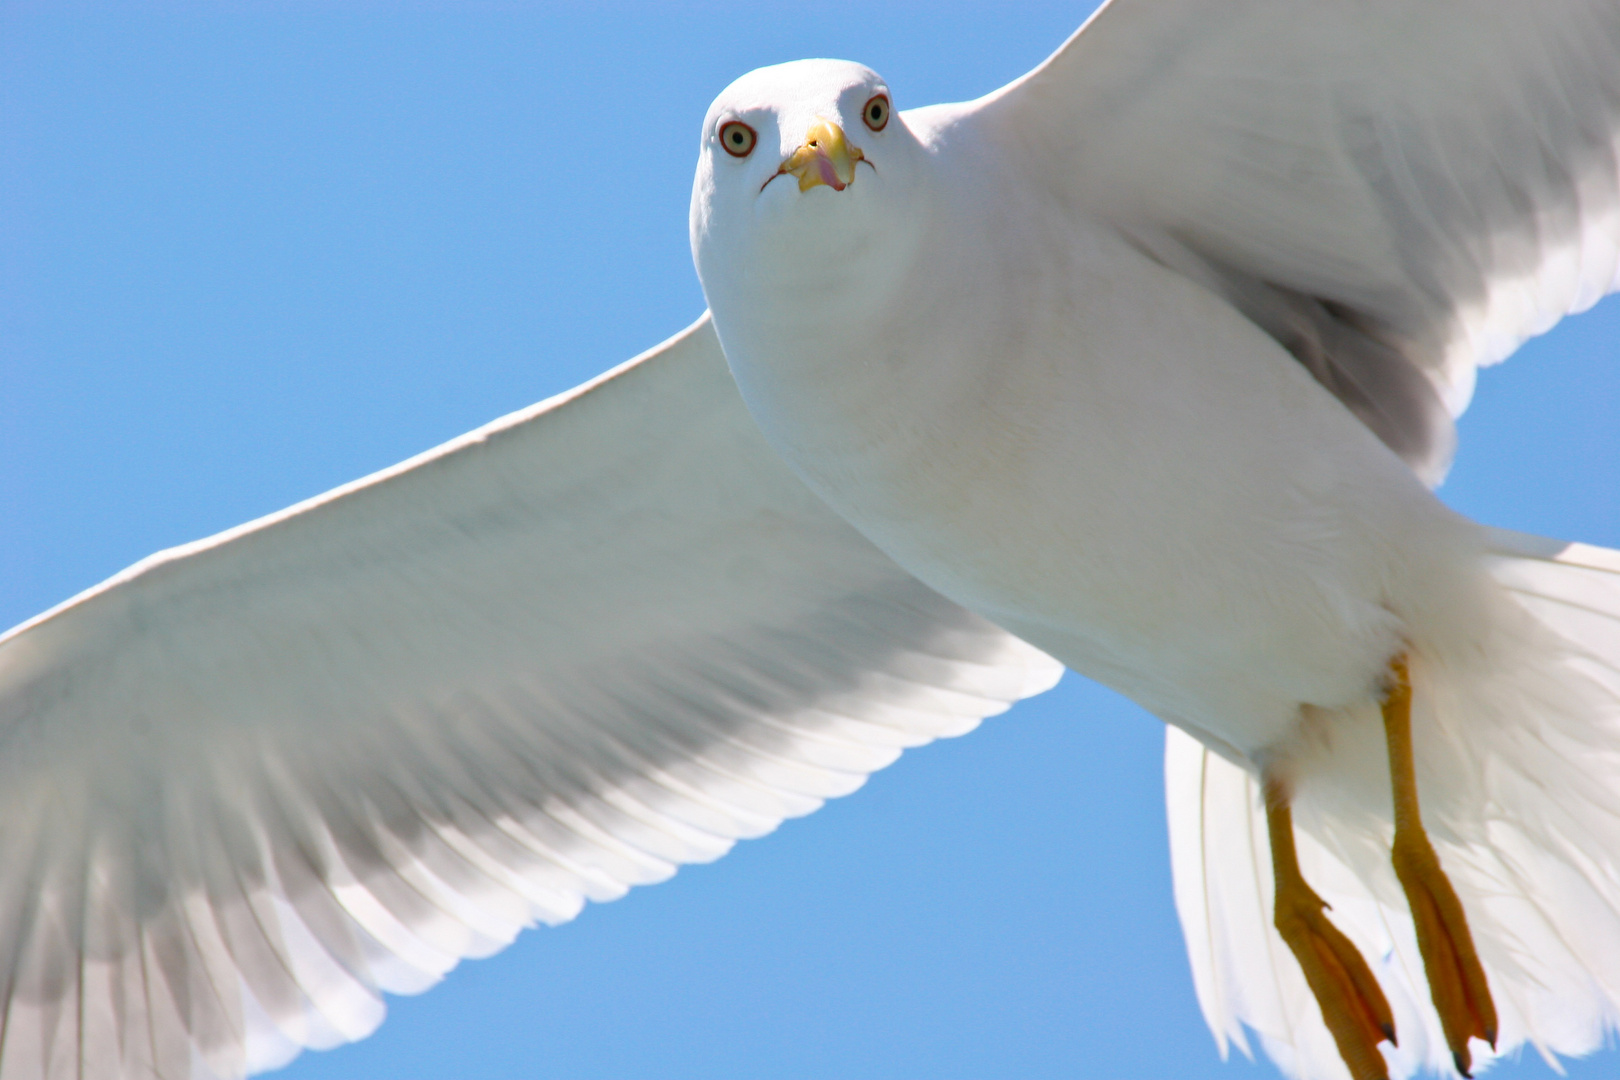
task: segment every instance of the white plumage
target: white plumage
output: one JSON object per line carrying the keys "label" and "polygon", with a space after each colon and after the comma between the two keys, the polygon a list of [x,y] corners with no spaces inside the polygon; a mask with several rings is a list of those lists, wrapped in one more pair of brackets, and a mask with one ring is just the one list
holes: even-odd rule
{"label": "white plumage", "polygon": [[[1476,530],[1440,511],[1415,481],[1442,474],[1474,369],[1614,287],[1620,254],[1615,148],[1619,19],[1611,5],[1570,3],[1465,20],[1454,4],[1379,11],[1119,2],[1031,77],[979,102],[906,115],[919,140],[910,167],[849,122],[877,170],[845,192],[809,191],[816,236],[778,220],[791,262],[704,247],[709,220],[694,212],[694,243],[732,364],[770,446],[741,410],[707,320],[596,384],[286,513],[149,561],[0,639],[0,719],[4,724],[6,1022],[0,1076],[234,1073],[365,1033],[380,1019],[377,991],[418,989],[463,956],[492,952],[531,920],[555,922],[846,792],[909,744],[956,732],[1056,678],[1051,660],[985,621],[985,615],[1199,733],[1223,758],[1172,732],[1167,763],[1178,896],[1202,1003],[1222,1045],[1249,1024],[1290,1072],[1330,1077],[1342,1068],[1269,923],[1265,847],[1247,766],[1284,743],[1300,763],[1306,868],[1368,955],[1395,957],[1381,972],[1402,1019],[1402,1066],[1445,1061],[1381,853],[1385,815],[1366,724],[1379,664],[1404,636],[1415,638],[1419,686],[1439,689],[1418,724],[1425,796],[1504,1001],[1504,1038],[1579,1053],[1616,1022],[1618,994],[1600,957],[1620,951],[1611,809],[1615,730],[1613,558]],[[775,109],[782,150],[871,73],[818,64],[748,85],[748,108]],[[1280,477],[1323,512],[1273,550],[1252,546]],[[932,298],[912,289],[904,334],[874,305],[905,272],[909,243],[930,251]],[[1216,460],[1235,421],[1247,437],[1274,432],[1287,456]],[[1321,588],[1321,606],[1249,602],[1270,584]],[[1216,635],[1256,611],[1301,615],[1254,637]],[[836,217],[849,203],[881,243],[863,252]],[[962,384],[940,359],[999,360]],[[1348,611],[1380,573],[1397,594]],[[859,533],[831,513],[772,455],[772,445]],[[1177,513],[1237,532],[1172,530]],[[936,217],[877,219],[908,200]],[[1300,701],[1339,715],[1299,726]],[[1139,433],[1191,442],[1143,452]],[[1311,620],[1348,631],[1320,648]],[[1021,286],[1018,304],[1000,304],[997,280]],[[938,164],[951,179],[911,198]],[[1192,340],[1209,363],[1184,368]]]}
{"label": "white plumage", "polygon": [[3,970],[9,973],[0,1077],[190,1075],[234,1076],[369,1033],[382,1018],[380,992],[420,991],[465,956],[488,955],[533,922],[566,922],[588,900],[610,900],[853,790],[906,747],[962,732],[1058,677],[1052,660],[919,585],[818,503],[769,452],[740,405],[707,320],[582,389],[501,420],[398,467],[218,537],[158,555],[0,638],[6,736]]}
{"label": "white plumage", "polygon": [[[1480,12],[1468,5],[1130,4],[1112,3],[1039,70],[978,102],[907,112],[904,127],[861,130],[861,104],[891,91],[878,74],[850,63],[806,62],[745,75],[710,107],[708,131],[747,122],[769,152],[742,160],[707,142],[693,196],[692,238],[707,297],[741,392],[773,446],[830,505],[924,582],[1136,700],[1204,745],[1196,752],[1172,735],[1170,812],[1182,911],[1207,1016],[1223,1042],[1252,1025],[1286,1071],[1315,1078],[1346,1074],[1293,957],[1270,926],[1270,873],[1257,774],[1286,779],[1306,841],[1305,870],[1370,957],[1391,957],[1379,980],[1398,1005],[1393,1072],[1450,1065],[1389,857],[1391,798],[1378,705],[1390,657],[1412,655],[1418,774],[1427,823],[1470,917],[1502,1020],[1497,1047],[1588,1052],[1620,1018],[1620,1000],[1600,958],[1620,954],[1620,717],[1619,556],[1559,554],[1564,544],[1511,539],[1455,516],[1424,488],[1443,476],[1476,368],[1620,284],[1620,9],[1602,2]],[[797,189],[771,175],[826,117],[844,125],[868,165],[847,190]]]}
{"label": "white plumage", "polygon": [[[1430,745],[1423,795],[1440,811],[1443,857],[1488,952],[1505,1053],[1527,1043],[1557,1069],[1555,1054],[1584,1054],[1598,1048],[1620,1020],[1620,934],[1612,889],[1614,729],[1590,718],[1604,715],[1620,682],[1609,658],[1620,643],[1620,557],[1611,551],[1498,532],[1492,573],[1536,620],[1568,636],[1548,651],[1561,658],[1550,670],[1475,670],[1448,682],[1441,672],[1425,672],[1446,697],[1429,707]],[[1290,1076],[1338,1076],[1344,1072],[1299,970],[1270,926],[1271,876],[1260,788],[1252,776],[1173,728],[1167,735],[1166,784],[1176,896],[1200,1002],[1224,1054],[1230,1043],[1250,1052],[1248,1028]],[[1306,872],[1332,904],[1335,921],[1368,957],[1396,1012],[1402,1046],[1392,1054],[1398,1071],[1449,1070],[1450,1058],[1433,1018],[1411,918],[1380,843],[1386,827],[1365,821],[1379,806],[1369,798],[1354,806],[1332,782],[1320,782],[1301,843]],[[1375,777],[1383,750],[1363,732],[1336,736],[1332,757],[1338,767]]]}

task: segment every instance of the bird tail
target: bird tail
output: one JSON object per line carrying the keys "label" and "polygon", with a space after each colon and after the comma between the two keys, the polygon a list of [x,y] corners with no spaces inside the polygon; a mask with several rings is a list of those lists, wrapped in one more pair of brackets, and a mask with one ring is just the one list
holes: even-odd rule
{"label": "bird tail", "polygon": [[[1497,1052],[1473,1044],[1478,1065],[1529,1043],[1559,1072],[1555,1056],[1591,1053],[1620,1025],[1620,552],[1490,530],[1488,571],[1501,601],[1477,657],[1413,655],[1414,739],[1425,826],[1465,907],[1499,1014]],[[1271,922],[1272,874],[1260,787],[1254,776],[1172,727],[1166,750],[1168,818],[1176,898],[1200,1004],[1224,1057],[1233,1044],[1252,1057],[1251,1036],[1286,1074],[1306,1080],[1339,1080],[1348,1076],[1302,974]],[[1450,1056],[1429,996],[1410,914],[1389,863],[1389,787],[1376,711],[1363,722],[1333,726],[1332,769],[1300,787],[1293,808],[1305,878],[1331,906],[1331,917],[1366,957],[1395,1011],[1399,1048],[1385,1048],[1395,1078],[1426,1069],[1450,1073]]]}

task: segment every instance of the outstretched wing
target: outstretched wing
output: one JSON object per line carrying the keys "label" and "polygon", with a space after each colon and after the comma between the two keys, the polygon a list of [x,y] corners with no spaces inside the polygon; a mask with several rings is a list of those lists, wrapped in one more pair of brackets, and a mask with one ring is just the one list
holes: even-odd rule
{"label": "outstretched wing", "polygon": [[1620,6],[1609,0],[1367,0],[1113,0],[1038,70],[977,104],[986,131],[1038,166],[1037,173],[1071,205],[1119,223],[1162,260],[1210,284],[1280,341],[1428,481],[1439,481],[1455,443],[1451,421],[1470,400],[1476,366],[1502,360],[1526,339],[1620,286]]}
{"label": "outstretched wing", "polygon": [[154,556],[0,639],[0,1078],[241,1075],[314,1047],[363,1037],[381,1021],[381,993],[423,990],[463,957],[492,953],[528,924],[569,920],[587,900],[610,900],[853,790],[907,747],[961,732],[1057,680],[1056,662],[920,585],[831,513],[777,460],[747,417],[708,319],[587,386],[501,420],[400,466],[239,529]]}

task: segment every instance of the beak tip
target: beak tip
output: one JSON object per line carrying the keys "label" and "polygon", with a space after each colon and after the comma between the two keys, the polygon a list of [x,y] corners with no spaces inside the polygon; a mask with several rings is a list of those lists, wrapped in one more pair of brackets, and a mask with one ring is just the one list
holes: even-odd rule
{"label": "beak tip", "polygon": [[856,164],[865,158],[860,149],[849,143],[842,129],[832,121],[821,120],[806,133],[806,141],[785,160],[776,175],[787,173],[799,178],[799,190],[803,192],[817,186],[827,186],[836,191],[843,191],[853,182]]}

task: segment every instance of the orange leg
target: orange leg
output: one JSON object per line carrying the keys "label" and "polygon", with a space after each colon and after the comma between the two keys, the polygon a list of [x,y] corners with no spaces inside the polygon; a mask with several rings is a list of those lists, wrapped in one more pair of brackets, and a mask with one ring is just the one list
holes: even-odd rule
{"label": "orange leg", "polygon": [[1402,656],[1391,663],[1391,687],[1383,707],[1394,800],[1395,833],[1391,858],[1411,909],[1431,995],[1458,1072],[1467,1077],[1471,1075],[1470,1037],[1479,1037],[1495,1048],[1497,1025],[1495,1008],[1462,906],[1422,826],[1417,793],[1410,724],[1411,684],[1406,660]]}
{"label": "orange leg", "polygon": [[1388,1080],[1387,1064],[1376,1046],[1384,1040],[1396,1042],[1392,1011],[1369,967],[1354,945],[1329,921],[1325,913],[1326,903],[1306,884],[1298,865],[1288,793],[1284,784],[1268,781],[1265,788],[1267,820],[1275,882],[1274,922],[1298,961],[1341,1055],[1354,1080]]}

